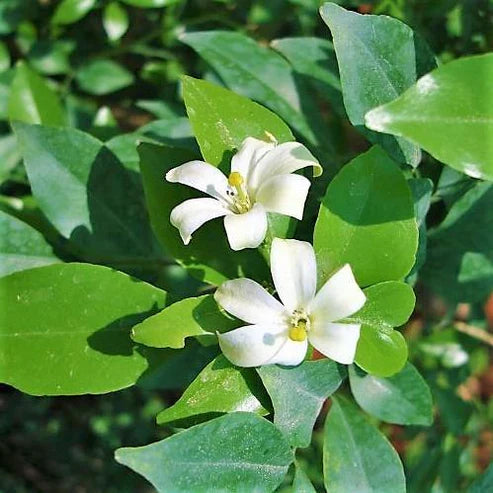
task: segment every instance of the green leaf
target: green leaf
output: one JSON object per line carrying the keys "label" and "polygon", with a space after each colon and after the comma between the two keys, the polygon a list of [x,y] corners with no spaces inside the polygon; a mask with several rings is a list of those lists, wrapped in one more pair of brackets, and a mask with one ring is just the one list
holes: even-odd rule
{"label": "green leaf", "polygon": [[154,231],[167,253],[188,269],[189,273],[199,279],[218,285],[225,280],[243,276],[253,278],[264,278],[269,275],[265,261],[257,251],[252,249],[235,252],[229,247],[221,220],[211,221],[203,226],[196,232],[190,244],[184,246],[178,231],[169,221],[171,211],[176,205],[189,198],[198,196],[190,188],[167,182],[164,177],[168,170],[185,162],[196,158],[195,154],[187,150],[148,143],[142,143],[139,147],[140,165],[149,214]]}
{"label": "green leaf", "polygon": [[35,72],[31,69],[22,60],[16,64],[16,69],[8,104],[8,116],[11,121],[20,121],[28,123],[64,126],[66,120],[63,109],[57,95],[49,85]]}
{"label": "green leaf", "polygon": [[333,152],[333,147],[320,112],[310,93],[300,81],[296,80],[289,65],[285,59],[270,49],[261,46],[254,41],[241,33],[224,31],[204,31],[181,34],[180,40],[191,47],[210,64],[229,88],[236,92],[261,103],[268,107],[281,117],[313,146],[321,146]]}
{"label": "green leaf", "polygon": [[406,341],[400,332],[390,329],[382,330],[382,328],[369,325],[362,325],[356,352],[355,361],[357,365],[367,372],[373,375],[383,377],[389,377],[400,371],[404,366],[407,360],[408,352]]}
{"label": "green leaf", "polygon": [[41,73],[49,75],[67,74],[70,70],[70,56],[77,46],[74,40],[58,40],[54,41],[40,40],[33,44],[28,54],[29,63],[33,66],[32,67]]}
{"label": "green leaf", "polygon": [[140,8],[155,8],[162,7],[174,4],[179,2],[182,0],[121,0],[125,3],[132,6]]}
{"label": "green leaf", "polygon": [[367,298],[365,305],[356,313],[346,319],[348,322],[372,325],[377,327],[390,328],[397,327],[402,325],[408,320],[414,309],[416,299],[412,288],[408,285],[404,283],[395,281],[388,281],[371,286],[365,289],[364,292]]}
{"label": "green leaf", "polygon": [[272,400],[274,408],[274,423],[284,434],[292,447],[306,447],[310,444],[313,427],[324,402],[340,385],[345,377],[344,373],[336,363],[326,359],[315,361],[306,361],[296,367],[281,367],[276,365],[262,366],[257,370]]}
{"label": "green leaf", "polygon": [[162,358],[156,350],[136,348],[129,336],[131,327],[163,306],[166,298],[166,292],[106,267],[75,263],[46,266],[15,273],[0,279],[0,305],[2,309],[2,323],[0,329],[0,381],[11,385],[24,392],[36,395],[67,395],[110,392],[133,385],[148,369]]}
{"label": "green leaf", "polygon": [[488,183],[478,183],[466,193],[453,205],[445,219],[440,226],[429,234],[426,262],[420,272],[423,282],[435,291],[454,302],[470,302],[479,301],[486,297],[493,289],[493,235],[491,234],[493,221],[493,185]]}
{"label": "green leaf", "polygon": [[10,54],[6,45],[4,42],[0,41],[0,72],[7,71],[10,67],[11,61]]}
{"label": "green leaf", "polygon": [[0,277],[14,272],[59,262],[59,259],[54,255],[51,247],[39,232],[24,222],[10,215],[0,211],[0,228],[2,235],[0,238]]}
{"label": "green leaf", "polygon": [[107,4],[103,12],[103,26],[110,41],[118,41],[125,33],[129,26],[129,19],[126,10],[117,2],[112,2]]}
{"label": "green leaf", "polygon": [[346,493],[350,492],[367,493],[406,493],[405,478],[402,465],[397,453],[382,433],[368,422],[356,408],[353,404],[346,400],[333,398],[331,408],[325,423],[323,457],[325,487],[332,493]]}
{"label": "green leaf", "polygon": [[154,141],[173,147],[188,149],[195,151],[198,149],[188,118],[184,117],[175,117],[162,120],[155,120],[139,128],[136,132],[137,136],[143,135]]}
{"label": "green leaf", "polygon": [[300,466],[296,465],[294,478],[293,485],[293,493],[316,493],[316,491],[305,472],[301,468]]}
{"label": "green leaf", "polygon": [[349,262],[360,286],[367,286],[378,282],[402,279],[410,270],[414,264],[418,238],[418,232],[410,190],[402,173],[397,166],[380,147],[375,146],[343,167],[329,185],[321,206],[314,233],[314,244],[319,269],[320,283],[325,282],[335,270]]}
{"label": "green leaf", "polygon": [[[374,107],[391,101],[397,97],[415,82],[417,77],[415,40],[413,30],[398,20],[386,16],[364,15],[349,11],[333,3],[326,3],[321,7],[320,12],[323,20],[330,28],[338,61],[344,102],[350,122],[357,127],[363,126],[365,114]],[[368,136],[371,141],[382,145],[398,160],[417,166],[421,158],[420,148],[403,139],[373,134]]]}
{"label": "green leaf", "polygon": [[282,435],[273,424],[251,413],[233,413],[193,427],[164,440],[142,447],[117,449],[116,460],[147,478],[158,491],[164,493],[221,492],[250,493],[254,491],[265,493],[274,491],[281,482],[294,456]]}
{"label": "green leaf", "polygon": [[366,116],[366,127],[382,132],[403,136],[418,144],[440,161],[475,178],[493,180],[493,158],[489,146],[484,144],[493,141],[493,92],[489,83],[493,76],[493,54],[459,59],[444,65],[421,78],[417,83],[396,100],[370,111]]}
{"label": "green leaf", "polygon": [[254,370],[246,368],[235,368],[224,356],[219,355],[194,380],[175,404],[159,413],[156,419],[158,424],[171,424],[181,426],[185,423],[189,424],[192,417],[194,423],[207,420],[220,414],[241,411],[255,413],[261,415],[269,414],[267,410],[256,396],[261,395],[265,399],[265,392]]}
{"label": "green leaf", "polygon": [[371,375],[365,374],[353,366],[349,367],[349,374],[351,389],[357,403],[368,413],[386,422],[404,425],[419,425],[430,426],[433,421],[432,396],[429,387],[416,369],[412,364],[408,363],[400,372],[389,378],[382,378]]}
{"label": "green leaf", "polygon": [[81,89],[90,94],[99,95],[105,95],[122,89],[130,85],[134,82],[134,75],[121,65],[109,59],[98,59],[87,63],[77,70],[75,77]]}
{"label": "green leaf", "polygon": [[62,235],[78,247],[84,256],[98,262],[130,267],[147,263],[162,263],[161,253],[156,251],[145,208],[141,182],[135,171],[126,168],[109,149],[96,139],[78,130],[70,128],[57,128],[17,123],[13,125],[24,160],[32,190],[42,211]]}
{"label": "green leaf", "polygon": [[493,463],[491,463],[485,472],[477,479],[474,482],[468,490],[468,493],[487,493],[493,490]]}
{"label": "green leaf", "polygon": [[94,7],[96,0],[62,0],[57,7],[51,21],[55,24],[65,25],[74,23],[81,19]]}
{"label": "green leaf", "polygon": [[216,340],[215,331],[222,332],[238,325],[233,319],[226,317],[215,301],[213,295],[204,295],[199,297],[187,298],[169,306],[159,313],[147,319],[133,328],[132,337],[134,341],[148,346],[160,348],[184,348],[186,337],[197,336],[204,336],[208,339]]}

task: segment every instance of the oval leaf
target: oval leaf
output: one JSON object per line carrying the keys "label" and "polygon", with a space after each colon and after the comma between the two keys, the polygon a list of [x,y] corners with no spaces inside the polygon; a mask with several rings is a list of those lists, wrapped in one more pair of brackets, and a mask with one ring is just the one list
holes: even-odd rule
{"label": "oval leaf", "polygon": [[105,95],[122,89],[132,84],[134,80],[134,75],[121,65],[109,59],[101,59],[91,61],[81,67],[77,72],[75,77],[81,89],[90,94],[99,95]]}
{"label": "oval leaf", "polygon": [[57,7],[51,21],[55,24],[59,24],[63,25],[75,23],[82,18],[92,9],[96,2],[96,0],[62,0]]}
{"label": "oval leaf", "polygon": [[128,14],[124,8],[117,2],[111,2],[104,8],[103,15],[103,25],[108,37],[112,41],[117,41],[124,35],[128,28],[129,24]]}

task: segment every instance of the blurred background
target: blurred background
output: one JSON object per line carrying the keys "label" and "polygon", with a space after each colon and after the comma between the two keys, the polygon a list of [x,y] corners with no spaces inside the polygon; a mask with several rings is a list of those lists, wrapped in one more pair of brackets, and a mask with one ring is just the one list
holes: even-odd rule
{"label": "blurred background", "polygon": [[[308,36],[330,39],[330,32],[318,15],[319,0],[229,1],[225,0],[0,0],[0,209],[19,218],[42,232],[63,259],[68,261],[80,258],[58,235],[36,207],[9,122],[9,95],[21,82],[16,77],[23,66],[43,78],[61,96],[70,124],[108,142],[125,133],[194,147],[180,94],[180,75],[187,74],[222,83],[218,74],[179,38],[186,31],[233,30],[244,34],[266,47],[278,38]],[[113,451],[118,447],[144,444],[164,437],[170,432],[153,424],[156,413],[176,401],[185,386],[210,358],[209,350],[192,348],[195,367],[185,369],[184,359],[175,358],[173,375],[153,379],[133,388],[107,395],[58,398],[38,398],[24,395],[6,386],[0,386],[0,493],[101,493],[153,491],[145,480],[113,461]],[[493,453],[493,298],[486,289],[475,303],[457,304],[417,283],[418,304],[416,312],[404,331],[410,347],[410,357],[432,387],[436,411],[435,426],[428,428],[384,425],[384,429],[403,459],[411,493],[451,493],[464,491],[489,464]],[[361,13],[387,14],[406,22],[426,40],[441,63],[465,55],[483,53],[493,50],[493,0],[417,0],[341,1],[335,2]],[[472,180],[449,169],[433,166],[431,158],[426,156],[422,172],[436,181],[426,225],[430,228],[439,224],[453,203],[474,185]],[[337,145],[337,160],[342,164],[369,145],[345,120],[334,113],[329,101],[320,96],[320,113]],[[170,291],[178,298],[193,294],[202,288],[178,266],[170,264],[153,271],[131,272]],[[319,426],[310,449],[301,452],[301,461],[317,488],[323,491],[321,468],[321,435]],[[289,492],[289,478],[280,491]]]}

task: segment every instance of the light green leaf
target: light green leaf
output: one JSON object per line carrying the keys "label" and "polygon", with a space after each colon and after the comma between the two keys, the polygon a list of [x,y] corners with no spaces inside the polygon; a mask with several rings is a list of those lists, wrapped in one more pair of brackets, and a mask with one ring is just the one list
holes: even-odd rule
{"label": "light green leaf", "polygon": [[0,211],[0,229],[2,232],[0,239],[0,276],[4,276],[11,273],[35,267],[56,263],[60,261],[54,254],[51,247],[39,232],[24,222],[10,215]]}
{"label": "light green leaf", "polygon": [[164,177],[169,169],[196,158],[195,154],[188,150],[174,148],[143,142],[139,147],[140,165],[150,219],[154,231],[167,253],[187,268],[190,274],[199,279],[218,285],[225,280],[243,276],[262,279],[269,275],[265,261],[257,251],[252,249],[235,252],[231,249],[227,241],[223,225],[221,219],[208,222],[195,233],[190,245],[184,246],[178,231],[169,221],[171,210],[181,202],[197,195],[187,187],[167,182]]}
{"label": "light green leaf", "polygon": [[400,372],[389,378],[382,378],[366,374],[351,365],[349,371],[351,389],[357,403],[368,413],[386,422],[404,425],[418,425],[431,426],[433,419],[432,398],[430,390],[423,378],[412,364],[408,363]]}
{"label": "light green leaf", "polygon": [[55,24],[65,25],[74,23],[81,19],[94,7],[96,0],[62,0],[58,5],[51,20]]}
{"label": "light green leaf", "polygon": [[11,385],[24,392],[36,395],[67,395],[110,392],[133,385],[149,368],[159,362],[162,357],[157,350],[137,348],[130,339],[130,328],[163,306],[166,298],[165,292],[150,285],[108,268],[94,265],[73,263],[41,267],[12,274],[0,280],[0,304],[2,311],[0,330],[0,381]]}
{"label": "light green leaf", "polygon": [[20,121],[28,123],[64,126],[66,120],[63,109],[57,95],[51,87],[35,72],[26,65],[25,62],[21,61],[16,64],[16,69],[8,104],[8,116],[11,121]]}
{"label": "light green leaf", "polygon": [[410,270],[414,264],[418,238],[418,233],[410,190],[402,173],[397,166],[380,147],[375,146],[346,165],[342,169],[330,183],[321,206],[314,233],[314,246],[318,262],[320,282],[325,282],[332,273],[346,263],[349,263],[358,282],[362,287],[379,282],[402,279]]}
{"label": "light green leaf", "polygon": [[[356,126],[364,126],[364,115],[374,107],[391,101],[397,97],[415,82],[417,77],[415,40],[413,30],[398,20],[386,16],[364,15],[349,11],[333,3],[326,3],[320,9],[321,16],[331,31],[338,62],[345,107],[351,123]],[[417,166],[421,158],[420,149],[404,139],[375,134],[367,135],[371,141],[383,145],[397,160]]]}
{"label": "light green leaf", "polygon": [[81,89],[90,94],[98,95],[105,95],[122,89],[130,85],[134,82],[134,75],[121,65],[109,59],[99,59],[91,61],[79,68],[75,77]]}
{"label": "light green leaf", "polygon": [[357,365],[367,372],[373,375],[383,377],[389,377],[400,371],[404,366],[407,360],[408,350],[406,342],[401,333],[395,330],[391,329],[382,330],[382,327],[377,327],[369,325],[362,325],[356,352],[355,361]]}
{"label": "light green leaf", "polygon": [[405,493],[406,489],[404,471],[398,455],[383,434],[366,420],[353,404],[346,400],[333,398],[331,408],[325,423],[323,457],[325,487],[332,493],[346,493],[350,492],[367,493]]}
{"label": "light green leaf", "polygon": [[207,492],[264,493],[273,492],[283,479],[293,458],[293,454],[279,430],[268,421],[251,413],[233,413],[193,427],[164,440],[142,447],[117,449],[116,460],[147,478],[159,492],[174,493]]}
{"label": "light green leaf", "polygon": [[108,37],[112,41],[118,41],[125,33],[129,26],[129,19],[126,10],[117,2],[112,2],[107,4],[103,12],[103,25]]}
{"label": "light green leaf", "polygon": [[132,6],[140,8],[157,8],[166,6],[174,4],[179,2],[182,0],[121,0],[125,3]]}
{"label": "light green leaf", "polygon": [[452,167],[475,178],[493,180],[493,155],[490,143],[493,139],[493,90],[489,82],[493,77],[493,53],[479,56],[463,58],[441,66],[423,77],[399,98],[385,105],[374,109],[367,114],[365,119],[367,127],[378,131],[406,137],[419,145],[439,160]]}
{"label": "light green leaf", "polygon": [[299,465],[296,465],[294,478],[293,485],[293,493],[316,493],[316,491],[305,472],[301,468]]}
{"label": "light green leaf", "polygon": [[186,337],[197,336],[203,336],[199,339],[216,340],[215,331],[222,332],[237,326],[237,322],[230,318],[226,317],[215,301],[213,295],[204,295],[199,297],[187,298],[170,305],[161,312],[147,319],[133,328],[132,337],[134,341],[148,346],[162,348],[168,347],[173,348],[184,348]]}
{"label": "light green leaf", "polygon": [[33,66],[32,67],[41,73],[49,75],[56,75],[69,73],[70,68],[70,54],[74,51],[76,44],[74,40],[58,40],[54,41],[40,40],[33,44],[28,54],[29,63]]}
{"label": "light green leaf", "polygon": [[345,320],[350,322],[371,325],[384,328],[391,328],[401,326],[408,320],[414,309],[415,303],[415,296],[411,287],[405,283],[394,281],[388,281],[371,286],[365,289],[364,292],[367,298],[365,305],[356,313]]}
{"label": "light green leaf", "polygon": [[191,422],[195,423],[209,419],[223,413],[229,413],[237,411],[251,412],[261,415],[269,414],[267,410],[257,396],[266,401],[265,391],[258,377],[252,369],[234,367],[224,356],[219,355],[194,380],[175,404],[159,413],[156,419],[158,424],[171,424],[180,426],[187,425]]}
{"label": "light green leaf", "polygon": [[292,447],[306,447],[310,445],[312,432],[316,419],[326,398],[337,390],[345,377],[345,373],[335,362],[325,359],[315,361],[306,361],[296,367],[281,367],[276,365],[262,366],[257,370],[272,400],[274,408],[274,423],[284,434]]}

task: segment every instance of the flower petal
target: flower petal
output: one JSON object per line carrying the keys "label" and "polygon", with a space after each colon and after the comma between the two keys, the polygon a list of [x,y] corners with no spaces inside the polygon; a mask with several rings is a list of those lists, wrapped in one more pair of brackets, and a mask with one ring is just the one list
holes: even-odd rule
{"label": "flower petal", "polygon": [[271,254],[271,270],[274,284],[280,298],[287,310],[291,312],[296,309],[307,308],[315,295],[317,276],[315,254],[312,246],[307,242],[289,239],[288,240],[276,238],[272,241]]}
{"label": "flower petal", "polygon": [[267,230],[267,215],[262,205],[257,203],[251,210],[243,214],[232,214],[225,217],[224,224],[230,245],[233,250],[240,250],[246,248],[256,248],[261,244],[265,237]]}
{"label": "flower petal", "polygon": [[309,308],[309,312],[313,319],[320,320],[321,323],[337,321],[349,316],[358,311],[366,303],[366,296],[358,285],[355,279],[349,264],[346,264],[331,277],[322,287],[316,295]]}
{"label": "flower petal", "polygon": [[288,366],[296,366],[300,364],[305,358],[308,347],[308,341],[294,341],[288,338],[284,344],[281,348],[269,361],[263,364],[278,364]]}
{"label": "flower petal", "polygon": [[247,325],[223,334],[218,334],[219,345],[226,358],[236,366],[247,367],[259,366],[265,364],[281,349],[285,342],[287,337],[285,327],[278,325]]}
{"label": "flower petal", "polygon": [[232,315],[246,322],[253,324],[281,323],[287,315],[284,306],[271,295],[259,284],[252,280],[243,278],[224,282],[217,290],[213,296],[219,305]]}
{"label": "flower petal", "polygon": [[328,323],[322,324],[312,320],[312,327],[308,335],[309,341],[318,351],[336,362],[344,364],[349,364],[353,363],[360,334],[361,324]]}
{"label": "flower petal", "polygon": [[208,221],[225,215],[232,214],[220,201],[212,198],[199,198],[195,199],[190,199],[183,202],[177,206],[171,211],[170,220],[172,225],[179,229],[180,235],[185,245],[189,244],[192,234],[201,226]]}
{"label": "flower petal", "polygon": [[272,176],[282,174],[289,174],[300,169],[310,166],[314,166],[314,176],[319,176],[322,172],[322,168],[317,160],[306,147],[297,142],[288,142],[278,145],[264,155],[255,167],[255,171],[251,179],[251,188],[255,189]]}
{"label": "flower petal", "polygon": [[292,217],[301,220],[303,216],[304,207],[309,188],[311,183],[308,179],[300,175],[288,174],[271,177],[259,187],[256,197],[256,201],[262,204],[267,212],[274,212]]}
{"label": "flower petal", "polygon": [[270,143],[251,137],[246,137],[237,153],[232,157],[231,164],[231,171],[237,171],[247,180],[252,169],[266,152],[274,148],[274,144]]}
{"label": "flower petal", "polygon": [[228,190],[228,184],[226,176],[217,168],[205,162],[196,160],[185,163],[167,172],[166,176],[166,180],[170,182],[183,184],[203,192],[217,199],[224,201],[229,204],[230,200],[225,192]]}

